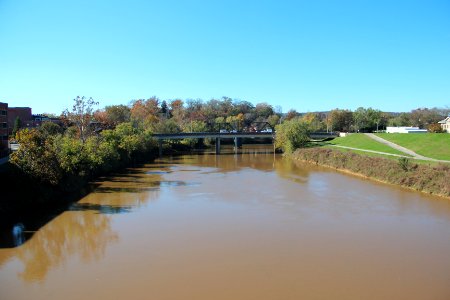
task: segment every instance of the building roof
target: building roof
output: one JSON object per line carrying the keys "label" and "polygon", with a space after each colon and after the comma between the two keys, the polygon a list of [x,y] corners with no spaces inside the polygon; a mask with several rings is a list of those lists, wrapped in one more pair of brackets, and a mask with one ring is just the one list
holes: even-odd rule
{"label": "building roof", "polygon": [[443,120],[442,120],[437,123],[441,124],[450,123],[450,116],[449,116]]}

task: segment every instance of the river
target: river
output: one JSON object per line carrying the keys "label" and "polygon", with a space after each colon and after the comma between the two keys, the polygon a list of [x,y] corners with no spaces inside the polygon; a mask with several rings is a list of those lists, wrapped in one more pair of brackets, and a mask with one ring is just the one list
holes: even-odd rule
{"label": "river", "polygon": [[32,230],[18,223],[11,238],[17,245],[0,247],[0,299],[180,299],[207,300],[234,299],[397,299],[450,299],[450,201],[322,168],[290,161],[264,148],[244,148],[244,154],[225,153],[221,155],[188,155],[164,159],[99,180],[94,191],[70,207]]}

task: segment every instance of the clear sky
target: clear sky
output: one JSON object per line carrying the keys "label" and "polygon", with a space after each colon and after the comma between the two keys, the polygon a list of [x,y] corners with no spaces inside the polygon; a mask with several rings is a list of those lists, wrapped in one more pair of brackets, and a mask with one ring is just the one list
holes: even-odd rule
{"label": "clear sky", "polygon": [[271,1],[169,1],[124,1],[0,0],[0,102],[8,102],[10,106],[31,106],[34,113],[50,112],[59,113],[72,105],[72,99],[78,95],[91,96],[103,106],[117,104],[128,104],[130,100],[157,96],[162,100],[196,98],[207,100],[224,96],[252,102],[267,102],[275,106],[280,105],[284,112],[292,108],[302,112],[338,108],[355,109],[360,106],[377,108],[386,111],[407,111],[419,107],[450,107],[450,0],[400,1],[347,1],[343,0]]}

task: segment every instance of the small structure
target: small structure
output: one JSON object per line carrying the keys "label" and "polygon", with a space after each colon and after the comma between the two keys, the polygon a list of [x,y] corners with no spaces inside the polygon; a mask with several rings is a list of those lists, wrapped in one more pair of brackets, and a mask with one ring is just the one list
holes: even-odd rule
{"label": "small structure", "polygon": [[438,122],[443,130],[444,131],[448,133],[450,133],[450,113],[449,116],[443,120]]}
{"label": "small structure", "polygon": [[425,129],[419,129],[419,127],[386,127],[386,133],[426,133],[429,131]]}

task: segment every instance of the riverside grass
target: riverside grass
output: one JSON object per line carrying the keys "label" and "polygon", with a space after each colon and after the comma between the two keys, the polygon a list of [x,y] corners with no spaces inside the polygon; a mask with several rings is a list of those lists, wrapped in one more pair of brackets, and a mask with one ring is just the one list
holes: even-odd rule
{"label": "riverside grass", "polygon": [[382,138],[392,142],[409,149],[421,155],[432,158],[437,159],[446,160],[450,160],[450,134],[446,133],[426,133],[414,134],[392,133],[377,133],[376,135]]}
{"label": "riverside grass", "polygon": [[409,159],[400,161],[378,157],[370,157],[350,152],[343,152],[331,149],[317,148],[302,148],[287,156],[294,159],[329,167],[356,174],[383,182],[398,185],[426,193],[445,197],[450,199],[450,165],[446,164],[430,165],[412,163]]}

